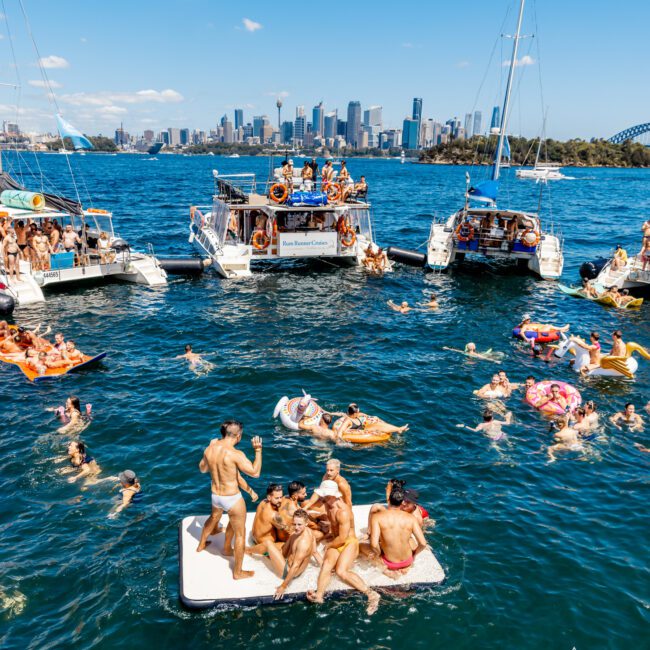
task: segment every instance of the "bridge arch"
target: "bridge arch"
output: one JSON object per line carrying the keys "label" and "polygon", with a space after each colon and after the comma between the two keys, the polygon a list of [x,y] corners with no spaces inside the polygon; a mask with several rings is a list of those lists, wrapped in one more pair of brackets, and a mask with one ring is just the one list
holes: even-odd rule
{"label": "bridge arch", "polygon": [[645,133],[650,132],[650,123],[645,123],[630,127],[610,137],[608,141],[615,144],[619,144],[625,142],[626,140],[635,138]]}

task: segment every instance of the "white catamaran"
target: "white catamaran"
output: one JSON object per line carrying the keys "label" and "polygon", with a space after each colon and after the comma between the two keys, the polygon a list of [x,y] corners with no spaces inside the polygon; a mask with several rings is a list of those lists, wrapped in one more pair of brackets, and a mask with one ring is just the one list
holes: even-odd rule
{"label": "white catamaran", "polygon": [[[500,170],[503,166],[502,158],[504,149],[507,145],[506,134],[510,105],[510,99],[517,57],[525,0],[521,0],[501,119],[491,178],[472,187],[468,173],[464,207],[446,219],[434,220],[431,226],[427,251],[428,267],[437,270],[445,270],[455,261],[459,262],[470,256],[512,261],[546,279],[556,279],[561,276],[563,265],[562,240],[553,230],[544,232],[538,214],[515,209],[504,209],[497,207],[497,195]],[[479,206],[471,204],[478,201]]]}
{"label": "white catamaran", "polygon": [[[350,181],[336,183],[336,176],[319,191],[315,191],[316,182],[302,180],[299,169],[294,170],[292,179],[285,178],[281,168],[272,169],[269,180],[259,187],[255,175],[250,173],[225,175],[213,171],[215,185],[212,206],[194,206],[190,209],[189,240],[200,253],[210,257],[216,270],[225,278],[235,279],[251,276],[251,263],[315,258],[342,265],[362,265],[366,257],[366,252],[377,254],[379,250],[373,239],[370,205],[365,200],[367,190]],[[390,263],[386,258],[384,270],[390,270]]]}

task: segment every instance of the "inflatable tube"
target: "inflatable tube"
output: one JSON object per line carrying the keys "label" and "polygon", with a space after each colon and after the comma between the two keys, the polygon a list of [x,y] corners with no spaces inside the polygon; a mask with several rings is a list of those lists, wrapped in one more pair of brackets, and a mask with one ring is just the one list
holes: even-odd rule
{"label": "inflatable tube", "polygon": [[[283,425],[287,428],[295,431],[300,430],[299,423],[304,418],[304,425],[311,426],[319,424],[323,413],[321,407],[309,396],[299,397],[288,399],[285,395],[277,404],[274,411],[274,418],[279,417]],[[304,400],[308,400],[308,405],[304,408]]]}
{"label": "inflatable tube", "polygon": [[391,433],[375,432],[371,430],[367,431],[360,431],[356,430],[354,431],[348,431],[340,437],[347,442],[358,444],[365,444],[385,442],[391,438]]}
{"label": "inflatable tube", "polygon": [[205,260],[188,257],[186,258],[158,258],[158,262],[161,268],[170,274],[187,275],[193,275],[200,274],[211,264],[211,260],[207,260],[208,264],[206,265]]}
{"label": "inflatable tube", "polygon": [[559,405],[552,402],[540,407],[537,405],[544,399],[551,394],[551,385],[558,385],[560,388],[560,394],[566,399],[570,413],[572,412],[581,404],[582,400],[581,396],[577,389],[566,382],[545,380],[537,383],[532,386],[527,390],[525,399],[528,404],[543,412],[558,415],[563,415],[566,411]]}
{"label": "inflatable tube", "polygon": [[15,302],[14,298],[10,295],[6,293],[0,292],[0,315],[10,315],[13,313],[15,306]]}
{"label": "inflatable tube", "polygon": [[[528,331],[525,338],[535,340],[538,342],[543,343],[558,341],[561,337],[559,332],[532,332]],[[512,335],[513,337],[518,338],[520,333],[520,327],[513,328]]]}
{"label": "inflatable tube", "polygon": [[411,250],[393,246],[389,246],[386,250],[387,258],[402,264],[422,268],[426,267],[427,259],[426,254]]}
{"label": "inflatable tube", "polygon": [[0,202],[9,207],[20,208],[35,211],[42,210],[45,206],[45,200],[43,195],[39,193],[17,190],[4,190],[0,195]]}

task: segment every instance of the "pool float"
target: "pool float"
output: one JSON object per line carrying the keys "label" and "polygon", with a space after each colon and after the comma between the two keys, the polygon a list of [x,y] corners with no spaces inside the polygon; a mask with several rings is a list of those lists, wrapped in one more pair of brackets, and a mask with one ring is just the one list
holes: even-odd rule
{"label": "pool float", "polygon": [[551,385],[558,385],[560,389],[560,395],[565,398],[570,412],[572,412],[581,404],[582,400],[581,396],[577,389],[566,382],[545,380],[537,383],[532,386],[527,390],[525,399],[528,404],[543,412],[558,415],[564,414],[565,410],[558,404],[551,402],[539,407],[540,402],[551,394]]}
{"label": "pool float", "polygon": [[375,432],[371,430],[365,431],[354,430],[342,434],[341,438],[347,442],[358,444],[364,444],[385,442],[389,440],[392,434],[383,432]]}
{"label": "pool float", "polygon": [[304,418],[303,424],[307,426],[319,425],[323,411],[313,398],[303,390],[303,397],[297,397],[290,399],[286,396],[283,396],[276,405],[273,415],[274,419],[280,418],[283,425],[287,428],[293,430],[300,430],[299,422]]}
{"label": "pool float", "polygon": [[[552,326],[546,325],[542,325],[538,323],[531,323],[528,327],[532,326],[538,328],[538,331],[527,331],[525,335],[527,339],[534,340],[541,343],[554,342],[560,339],[560,333],[556,331],[549,331]],[[513,337],[518,338],[521,330],[520,327],[515,327],[512,332]]]}
{"label": "pool float", "polygon": [[105,352],[95,356],[82,355],[84,360],[69,368],[48,368],[43,376],[25,363],[14,360],[0,355],[0,361],[18,366],[30,382],[36,383],[47,380],[56,379],[68,374],[89,366],[98,362],[105,358],[108,355]]}

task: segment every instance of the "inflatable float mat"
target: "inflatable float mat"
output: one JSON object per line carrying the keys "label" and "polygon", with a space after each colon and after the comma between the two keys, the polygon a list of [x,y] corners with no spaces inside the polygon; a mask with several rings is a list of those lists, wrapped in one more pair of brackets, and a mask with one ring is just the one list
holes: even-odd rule
{"label": "inflatable float mat", "polygon": [[45,375],[40,375],[25,364],[1,357],[0,360],[10,364],[18,366],[29,380],[35,383],[47,380],[56,379],[68,374],[89,366],[98,362],[106,357],[107,353],[105,352],[93,357],[84,354],[84,361],[70,368],[61,368],[47,369]]}
{"label": "inflatable float mat", "polygon": [[643,298],[637,298],[630,301],[624,306],[620,306],[616,304],[614,300],[609,296],[604,296],[606,297],[594,299],[601,304],[619,309],[624,309],[639,308],[643,303]]}
{"label": "inflatable float mat", "polygon": [[[303,574],[290,583],[281,601],[274,601],[274,593],[281,580],[270,568],[269,560],[260,556],[245,556],[243,566],[244,570],[255,570],[254,578],[236,581],[232,577],[233,559],[222,555],[224,536],[223,532],[209,538],[211,542],[200,554],[196,550],[206,516],[188,516],[181,521],[179,527],[179,564],[180,598],[183,605],[191,609],[202,609],[222,605],[234,606],[241,605],[251,606],[294,601],[305,598],[306,591],[315,589],[319,568],[313,559]],[[409,572],[394,580],[384,575],[380,569],[364,560],[356,559],[353,568],[371,587],[399,587],[402,591],[405,587],[432,586],[444,581],[445,573],[432,551],[428,548],[418,554]],[[353,506],[357,537],[366,528],[370,505]],[[348,593],[354,590],[334,576],[325,595]],[[246,541],[252,543],[249,537],[255,514],[249,511],[246,521]],[[224,513],[221,523],[225,531],[228,516]]]}
{"label": "inflatable float mat", "polygon": [[385,442],[391,438],[391,434],[382,432],[374,432],[370,430],[368,431],[359,431],[347,432],[342,435],[342,439],[348,442],[356,444],[365,444]]}
{"label": "inflatable float mat", "polygon": [[[556,341],[560,339],[560,332],[526,332],[526,338],[535,340],[541,343],[552,342]],[[514,338],[519,337],[520,327],[514,328],[512,334]]]}

